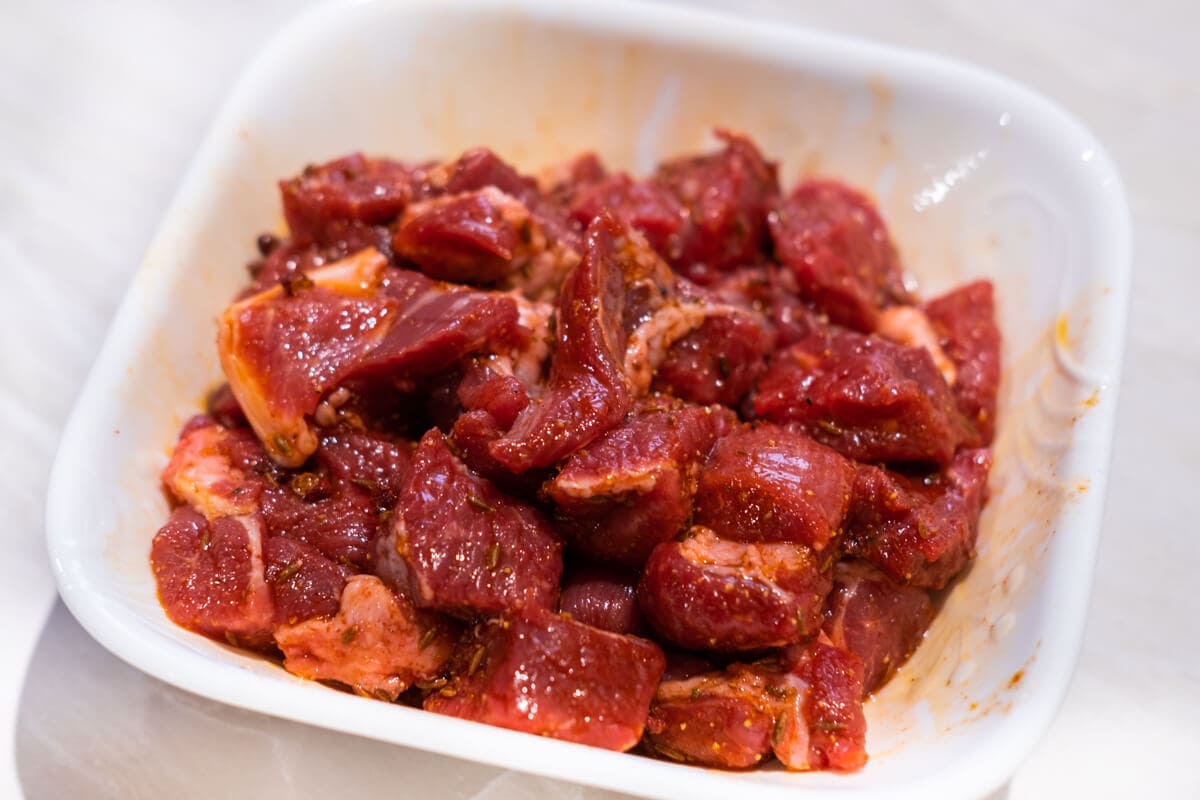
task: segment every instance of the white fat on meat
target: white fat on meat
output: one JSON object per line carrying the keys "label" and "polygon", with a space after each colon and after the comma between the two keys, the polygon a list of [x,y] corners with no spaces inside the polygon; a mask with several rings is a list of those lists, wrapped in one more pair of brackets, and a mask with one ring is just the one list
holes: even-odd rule
{"label": "white fat on meat", "polygon": [[656,371],[666,358],[669,349],[677,341],[699,327],[710,317],[747,312],[730,305],[701,302],[680,302],[674,301],[655,310],[651,316],[631,333],[627,342],[624,359],[624,370],[635,396],[645,395],[648,391]]}
{"label": "white fat on meat", "polygon": [[216,423],[192,429],[180,439],[162,475],[162,480],[176,499],[189,505],[209,519],[250,514],[257,509],[258,498],[251,481],[242,471],[234,467],[224,452],[224,444],[231,434]]}
{"label": "white fat on meat", "polygon": [[[319,439],[303,415],[280,414],[273,406],[255,370],[239,355],[241,347],[241,330],[240,315],[248,308],[269,303],[284,297],[285,288],[277,285],[229,306],[218,321],[218,349],[221,365],[233,393],[247,419],[272,459],[281,466],[298,467],[317,449]],[[347,296],[370,296],[378,289],[388,263],[387,258],[373,248],[367,248],[338,261],[307,273],[304,277],[313,284]]]}
{"label": "white fat on meat", "polygon": [[434,618],[419,613],[405,600],[397,596],[377,576],[357,575],[348,580],[343,590],[338,613],[330,619],[318,618],[278,627],[274,638],[285,657],[284,666],[290,672],[306,679],[335,681],[347,685],[360,695],[393,701],[414,682],[436,676],[449,656],[453,639],[450,631]]}
{"label": "white fat on meat", "polygon": [[948,386],[953,386],[957,378],[957,371],[953,362],[946,354],[940,345],[940,339],[928,317],[918,307],[900,305],[889,307],[880,312],[876,330],[877,334],[892,341],[909,346],[924,348],[929,352],[935,365],[943,376]]}

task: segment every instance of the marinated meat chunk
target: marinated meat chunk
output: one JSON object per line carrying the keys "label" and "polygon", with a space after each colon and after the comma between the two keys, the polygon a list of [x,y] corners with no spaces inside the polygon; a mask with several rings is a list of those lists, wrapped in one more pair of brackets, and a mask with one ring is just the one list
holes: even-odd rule
{"label": "marinated meat chunk", "polygon": [[518,200],[492,187],[425,201],[413,205],[405,212],[393,241],[393,249],[396,255],[418,265],[425,274],[440,280],[480,283],[495,283],[523,265],[537,253],[546,250],[545,236],[532,220],[529,210]]}
{"label": "marinated meat chunk", "polygon": [[771,424],[744,427],[718,441],[699,476],[695,516],[696,523],[711,528],[723,537],[750,542],[783,542],[801,544],[821,552],[837,539],[850,504],[855,478],[855,467],[840,454],[797,432]]}
{"label": "marinated meat chunk", "polygon": [[520,173],[490,149],[481,147],[468,150],[454,161],[438,165],[428,170],[427,177],[432,194],[453,195],[493,187],[523,202],[537,201],[537,181]]}
{"label": "marinated meat chunk", "polygon": [[561,544],[543,516],[535,507],[502,493],[490,482],[472,473],[448,448],[444,436],[434,428],[421,441],[386,535],[382,540],[378,573],[413,600],[418,607],[434,609],[468,618],[481,614],[494,614],[522,605],[554,606],[562,570]]}
{"label": "marinated meat chunk", "polygon": [[657,634],[682,648],[734,652],[789,645],[815,633],[821,625],[823,602],[832,585],[829,569],[822,571],[812,550],[804,546],[788,543],[751,544],[720,539],[709,529],[695,526],[684,540],[658,544],[646,564],[638,588],[640,609]]}
{"label": "marinated meat chunk", "polygon": [[974,555],[980,511],[985,498],[987,477],[991,464],[991,454],[987,449],[960,450],[945,471],[921,479],[909,477],[870,465],[859,465],[852,504],[847,520],[844,547],[847,553],[874,563],[896,582],[929,589],[940,589],[962,570]]}
{"label": "marinated meat chunk", "polygon": [[330,617],[337,613],[347,571],[345,567],[340,567],[310,544],[284,536],[268,536],[263,545],[266,582],[270,588],[274,604],[276,624],[292,624],[316,617]]}
{"label": "marinated meat chunk", "polygon": [[648,752],[671,760],[727,769],[743,769],[757,765],[770,755],[776,716],[763,696],[767,688],[765,681],[755,681],[751,676],[735,674],[729,677],[719,674],[684,680],[665,681],[659,686],[651,706],[643,742]]}
{"label": "marinated meat chunk", "polygon": [[866,724],[860,697],[864,695],[862,685],[863,667],[856,655],[835,647],[820,637],[806,645],[790,647],[785,653],[784,666],[789,675],[797,677],[808,686],[798,718],[804,720],[804,731],[800,725],[784,720],[774,744],[775,755],[790,769],[826,769],[845,771],[859,769],[867,760],[865,745]]}
{"label": "marinated meat chunk", "polygon": [[357,486],[369,492],[379,509],[393,508],[399,495],[405,478],[411,465],[413,449],[412,443],[381,432],[360,431],[349,428],[339,428],[322,436],[317,455],[318,462],[326,469],[333,480]]}
{"label": "marinated meat chunk", "polygon": [[959,406],[966,418],[973,423],[978,434],[969,444],[976,446],[989,444],[993,440],[1001,362],[1001,337],[996,323],[992,285],[990,281],[977,281],[929,301],[925,306],[925,312],[939,335],[939,344],[956,367],[957,379],[953,387]]}
{"label": "marinated meat chunk", "polygon": [[309,544],[335,563],[358,570],[368,568],[374,556],[375,544],[380,535],[380,507],[372,492],[353,483],[333,480],[319,472],[300,472],[291,475],[285,483],[264,492],[261,498],[261,513],[267,531],[273,536],[286,536]]}
{"label": "marinated meat chunk", "polygon": [[317,438],[305,417],[315,410],[323,394],[334,388],[347,371],[379,344],[387,330],[382,320],[390,310],[387,303],[375,295],[387,260],[375,251],[365,251],[345,261],[316,270],[299,283],[274,287],[228,307],[220,319],[218,345],[222,367],[238,402],[272,458],[283,466],[298,466],[317,448]]}
{"label": "marinated meat chunk", "polygon": [[473,358],[465,368],[463,376],[456,390],[456,395],[464,410],[484,410],[495,420],[498,426],[506,429],[514,423],[516,418],[529,403],[528,391],[522,381],[514,375],[499,371],[486,361]]}
{"label": "marinated meat chunk", "polygon": [[857,460],[866,461],[949,463],[957,447],[971,436],[970,427],[959,411],[954,397],[926,350],[848,331],[831,330],[811,336],[773,356],[754,397],[753,410],[757,416],[778,423],[797,423],[810,436]]}
{"label": "marinated meat chunk", "polygon": [[909,301],[896,252],[883,222],[869,200],[859,193],[835,181],[814,180],[803,183],[775,206],[769,217],[770,231],[777,258],[795,273],[800,293],[817,304],[834,322],[868,332],[874,330],[878,311],[885,306]]}
{"label": "marinated meat chunk", "polygon": [[162,481],[175,499],[192,507],[210,519],[249,514],[258,508],[260,495],[268,484],[261,475],[270,465],[260,444],[252,432],[246,429],[228,429],[206,415],[197,415],[185,425],[170,459],[162,474]]}
{"label": "marinated meat chunk", "polygon": [[725,143],[725,148],[717,153],[674,160],[660,166],[654,181],[674,194],[687,211],[684,228],[670,242],[667,258],[689,278],[703,284],[712,281],[716,273],[758,260],[764,247],[767,233],[767,212],[779,193],[776,165],[767,161],[749,139],[739,134],[719,130],[718,135]]}
{"label": "marinated meat chunk", "polygon": [[282,286],[277,286],[233,305],[221,316],[218,345],[223,369],[238,402],[273,460],[284,466],[299,467],[316,448],[319,441],[308,419],[317,409],[324,396],[345,380],[372,376],[396,378],[422,376],[437,372],[464,354],[505,342],[517,325],[517,309],[511,298],[437,284],[416,273],[386,269],[386,258],[369,249]]}
{"label": "marinated meat chunk", "polygon": [[734,407],[752,390],[758,378],[766,369],[766,357],[772,348],[772,336],[760,316],[746,311],[732,311],[728,313],[707,316],[696,329],[674,342],[656,373],[654,387],[694,403],[707,404],[719,403]]}
{"label": "marinated meat chunk", "polygon": [[604,212],[614,213],[621,222],[640,231],[654,250],[665,257],[682,245],[676,240],[686,220],[687,211],[673,193],[662,185],[634,180],[622,172],[597,181],[582,188],[571,202],[571,216],[585,227]]}
{"label": "marinated meat chunk", "polygon": [[271,592],[264,575],[262,524],[257,515],[224,516],[209,520],[189,507],[175,508],[167,523],[155,535],[151,548],[150,562],[157,584],[159,598],[168,616],[178,625],[216,639],[224,639],[237,646],[263,648],[270,644],[274,613]]}
{"label": "marinated meat chunk", "polygon": [[644,627],[636,599],[636,577],[621,571],[593,566],[571,568],[563,581],[559,602],[559,611],[577,621],[604,630],[620,634],[641,633]]}
{"label": "marinated meat chunk", "polygon": [[647,640],[603,631],[540,608],[528,608],[477,624],[458,646],[450,666],[450,684],[428,695],[424,705],[427,710],[516,730],[618,751],[630,750],[641,738],[651,700],[665,665],[661,649]]}
{"label": "marinated meat chunk", "polygon": [[708,672],[681,679],[663,680],[652,701],[644,743],[650,752],[673,760],[724,768],[743,768],[756,765],[773,753],[790,770],[834,769],[853,770],[865,763],[865,722],[861,702],[861,667],[856,657],[819,640],[790,650],[783,663],[734,664],[720,672]]}
{"label": "marinated meat chunk", "polygon": [[284,655],[284,667],[290,672],[306,679],[334,681],[346,685],[361,695],[392,702],[414,682],[432,679],[440,673],[450,656],[458,632],[456,626],[434,614],[418,611],[374,576],[361,575],[350,578],[345,584],[336,615],[328,619],[312,619],[295,624],[281,625],[275,632],[275,641]]}
{"label": "marinated meat chunk", "polygon": [[621,420],[632,404],[629,382],[622,369],[625,338],[623,334],[624,280],[615,256],[616,239],[623,233],[613,219],[607,217],[596,220],[588,229],[585,259],[571,273],[564,284],[558,308],[558,347],[552,358],[549,381],[544,394],[521,413],[508,433],[488,447],[492,457],[515,473],[550,465],[587,444]]}
{"label": "marinated meat chunk", "polygon": [[334,244],[352,226],[384,224],[395,218],[405,207],[413,196],[413,167],[386,159],[367,158],[359,153],[320,165],[309,165],[299,176],[279,183],[285,217],[294,241],[301,247],[315,242],[324,245]]}
{"label": "marinated meat chunk", "polygon": [[927,590],[899,585],[878,570],[863,562],[852,561],[835,564],[833,590],[829,597],[823,631],[834,645],[855,654],[863,664],[863,693],[869,694],[881,686],[915,649],[933,617],[934,609]]}
{"label": "marinated meat chunk", "polygon": [[556,521],[571,547],[588,556],[630,566],[641,566],[655,545],[672,538],[684,528],[691,511],[697,473],[715,440],[733,426],[736,417],[725,408],[692,406],[665,398],[652,398],[642,403],[624,423],[606,432],[585,449],[575,452],[567,461],[561,472],[545,486],[545,494],[557,504]]}
{"label": "marinated meat chunk", "polygon": [[466,355],[481,352],[505,352],[521,342],[522,337],[519,331],[519,311],[515,299],[503,293],[476,291],[459,285],[432,281],[418,273],[407,270],[390,269],[385,273],[379,293],[395,304],[390,325],[386,325],[386,335],[382,342],[351,370],[346,377],[367,379],[422,378],[440,373]]}

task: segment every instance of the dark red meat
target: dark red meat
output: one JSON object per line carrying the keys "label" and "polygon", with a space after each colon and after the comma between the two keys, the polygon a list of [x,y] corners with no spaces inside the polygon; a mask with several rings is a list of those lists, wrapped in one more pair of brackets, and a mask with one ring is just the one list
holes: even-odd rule
{"label": "dark red meat", "polygon": [[538,509],[502,493],[490,482],[472,473],[449,449],[442,434],[434,428],[422,439],[381,547],[379,573],[411,598],[418,607],[434,609],[469,618],[479,614],[493,614],[522,605],[554,606],[562,570],[561,544]]}
{"label": "dark red meat", "polygon": [[645,745],[650,752],[673,760],[725,768],[743,768],[756,765],[773,753],[790,770],[834,769],[853,770],[865,763],[865,722],[861,702],[861,667],[855,656],[818,640],[790,649],[783,664],[773,661],[731,665],[721,672],[707,672],[680,679],[663,680],[655,694],[646,728]]}
{"label": "dark red meat", "polygon": [[493,195],[485,190],[452,196],[443,201],[430,201],[429,207],[403,221],[393,241],[393,249],[396,255],[417,264],[424,273],[436,279],[463,282],[492,283],[508,275],[517,265],[514,259],[522,242],[522,235],[529,237],[528,210],[524,213],[526,226],[521,230],[509,220]]}
{"label": "dark red meat", "polygon": [[720,536],[743,541],[800,543],[821,552],[837,538],[849,506],[855,478],[854,465],[839,454],[799,433],[771,424],[761,424],[753,428],[745,427],[719,441],[700,474],[694,521],[715,530]]}
{"label": "dark red meat", "polygon": [[369,159],[358,153],[321,165],[310,165],[297,177],[280,183],[284,214],[295,243],[302,247],[314,242],[324,245],[334,244],[355,223],[370,225],[384,224],[395,218],[405,207],[413,196],[412,184],[413,167],[385,159]]}
{"label": "dark red meat", "polygon": [[188,507],[179,507],[153,539],[150,560],[157,584],[159,598],[168,616],[178,625],[217,639],[224,639],[237,646],[262,648],[270,645],[274,613],[271,593],[264,576],[261,522],[256,515],[218,517],[210,521]]}
{"label": "dark red meat", "polygon": [[315,617],[330,617],[337,613],[346,577],[343,570],[314,547],[301,541],[282,536],[268,536],[263,546],[265,565],[265,579],[271,590],[275,611],[274,624],[293,624]]}
{"label": "dark red meat", "polygon": [[463,153],[457,160],[431,169],[431,181],[438,192],[451,195],[479,190],[491,186],[524,202],[537,200],[537,182],[530,177],[524,176],[488,148],[474,148]]}
{"label": "dark red meat", "polygon": [[750,544],[720,539],[710,529],[695,527],[683,541],[660,543],[647,561],[638,589],[640,606],[647,620],[661,636],[682,648],[733,652],[792,644],[816,632],[820,628],[823,602],[831,587],[830,571],[822,571],[813,552],[805,546],[787,543]]}
{"label": "dark red meat", "polygon": [[974,424],[979,435],[970,444],[986,445],[991,443],[994,431],[1001,362],[1001,337],[995,322],[993,288],[990,281],[977,281],[929,301],[923,309],[941,337],[940,345],[956,367],[957,377],[953,390],[964,416]]}
{"label": "dark red meat", "polygon": [[860,461],[931,462],[943,465],[949,463],[958,445],[970,436],[969,426],[961,415],[951,391],[926,350],[844,330],[832,330],[809,337],[772,357],[767,371],[760,382],[753,404],[755,415],[779,423],[797,423],[812,437]]}
{"label": "dark red meat", "polygon": [[654,381],[655,388],[692,402],[703,404],[719,403],[736,407],[750,391],[766,367],[765,358],[772,348],[772,336],[759,316],[751,313],[732,312],[707,317],[699,327],[674,343],[657,371]]}
{"label": "dark red meat", "polygon": [[658,543],[669,540],[685,527],[692,505],[698,469],[715,440],[731,428],[736,418],[724,408],[692,406],[664,398],[655,398],[642,403],[628,419],[570,457],[560,473],[546,485],[545,492],[557,505],[556,521],[571,547],[589,557],[639,567]]}
{"label": "dark red meat", "polygon": [[756,261],[761,257],[767,234],[767,212],[779,193],[775,164],[766,161],[753,143],[746,137],[728,132],[718,132],[727,146],[718,153],[669,161],[660,166],[654,181],[676,195],[688,213],[684,228],[671,243],[667,253],[668,259],[688,277],[700,283],[709,283],[714,277],[714,273]]}
{"label": "dark red meat", "polygon": [[932,619],[934,611],[928,592],[924,589],[899,585],[878,570],[863,562],[840,562],[834,568],[834,587],[828,601],[824,631],[834,645],[855,654],[863,664],[863,695],[873,692],[884,683],[915,649]]}
{"label": "dark red meat", "polygon": [[908,477],[873,466],[859,464],[852,505],[847,519],[844,546],[848,554],[866,559],[877,565],[893,580],[919,587],[941,589],[973,559],[980,511],[985,498],[987,477],[991,464],[991,453],[985,449],[964,449],[959,452],[944,472],[921,479]]}
{"label": "dark red meat", "polygon": [[616,239],[624,233],[611,217],[601,217],[588,228],[585,258],[566,278],[558,305],[558,347],[552,359],[550,375],[545,393],[519,415],[508,434],[488,447],[494,458],[515,473],[549,465],[584,446],[622,419],[632,403],[627,379],[623,371],[624,339],[622,332],[624,282],[615,254]]}
{"label": "dark red meat", "polygon": [[261,497],[261,512],[267,532],[273,536],[284,536],[310,544],[335,563],[359,569],[366,569],[374,557],[375,543],[380,533],[380,508],[372,492],[350,482],[330,481],[319,473],[303,472],[292,477],[287,484],[266,490]]}
{"label": "dark red meat", "polygon": [[335,481],[356,485],[370,493],[379,509],[386,509],[394,506],[411,464],[413,443],[386,434],[344,428],[330,432],[323,436],[317,454],[318,461]]}
{"label": "dark red meat", "polygon": [[644,626],[642,622],[636,599],[636,578],[620,571],[593,566],[581,566],[570,570],[564,579],[559,602],[559,611],[577,621],[600,629],[622,634],[641,633]]}
{"label": "dark red meat", "polygon": [[622,222],[640,231],[655,250],[665,257],[680,244],[674,240],[682,228],[688,213],[673,193],[661,185],[649,182],[635,181],[623,172],[585,186],[573,199],[571,213],[574,219],[586,227],[597,217],[606,212],[613,213]]}
{"label": "dark red meat", "polygon": [[466,365],[463,376],[456,390],[457,397],[463,408],[469,411],[478,410],[486,411],[496,422],[499,427],[505,430],[512,425],[519,414],[529,403],[528,391],[518,378],[495,371],[483,361],[476,359]]}
{"label": "dark red meat", "polygon": [[890,304],[909,301],[899,262],[883,222],[869,200],[859,193],[835,181],[815,180],[803,183],[776,205],[770,216],[770,230],[777,258],[795,273],[800,293],[815,302],[835,322],[864,331],[874,330],[877,310]]}
{"label": "dark red meat", "polygon": [[383,340],[347,377],[424,377],[443,371],[469,353],[504,351],[519,341],[517,305],[512,298],[499,293],[475,291],[456,285],[432,281],[417,272],[393,269],[386,272],[381,294],[396,303],[391,323]]}
{"label": "dark red meat", "polygon": [[519,612],[478,624],[461,642],[450,665],[451,683],[425,698],[427,710],[525,732],[620,751],[629,750],[641,737],[650,701],[665,665],[662,651],[650,641],[600,630],[540,608],[526,608]]}

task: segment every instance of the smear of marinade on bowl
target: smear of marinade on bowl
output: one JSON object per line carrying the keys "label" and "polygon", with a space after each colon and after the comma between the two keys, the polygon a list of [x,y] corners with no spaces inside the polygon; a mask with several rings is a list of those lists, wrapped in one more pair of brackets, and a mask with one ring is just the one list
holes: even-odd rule
{"label": "smear of marinade on bowl", "polygon": [[862,699],[887,681],[918,644],[935,611],[930,594],[944,588],[972,560],[991,458],[1001,348],[989,282],[975,282],[923,303],[909,292],[883,220],[866,196],[834,180],[808,180],[784,193],[772,164],[746,136],[721,131],[718,152],[672,159],[644,179],[608,170],[590,153],[529,178],[484,148],[445,162],[407,163],[355,154],[309,168],[280,184],[288,237],[261,236],[249,283],[219,318],[217,344],[226,382],[184,427],[162,479],[176,507],[153,541],[150,559],[164,611],[185,628],[278,659],[287,671],[388,702],[586,744],[715,767],[750,768],[774,758],[791,770],[856,770],[867,761]]}

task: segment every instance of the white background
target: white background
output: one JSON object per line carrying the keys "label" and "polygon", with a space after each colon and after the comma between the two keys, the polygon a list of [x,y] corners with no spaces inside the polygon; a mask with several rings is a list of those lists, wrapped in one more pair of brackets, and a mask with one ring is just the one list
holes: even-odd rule
{"label": "white background", "polygon": [[[0,0],[0,545],[0,798],[24,792],[31,798],[258,796],[264,794],[530,799],[546,797],[601,798],[609,795],[279,722],[195,699],[139,674],[102,651],[56,603],[43,543],[43,496],[57,437],[115,306],[214,111],[257,44],[300,8],[298,3],[225,0],[18,3]],[[1126,3],[1097,0],[868,2],[712,0],[704,5],[934,50],[1004,72],[1052,97],[1082,118],[1109,148],[1124,176],[1135,222],[1134,294],[1113,472],[1088,630],[1077,675],[1056,723],[1008,788],[1008,797],[1200,797],[1200,530],[1200,337],[1196,332],[1196,299],[1200,292],[1200,156],[1200,8],[1191,1]]]}

